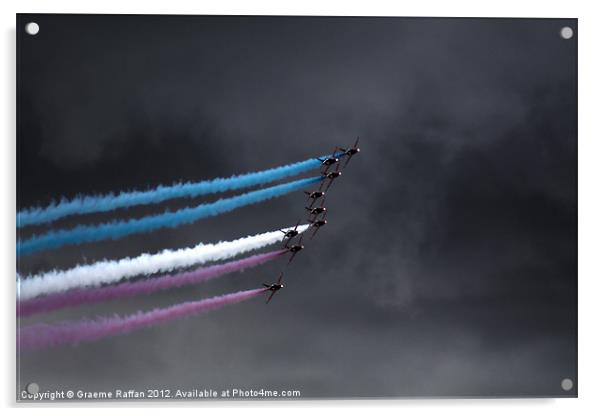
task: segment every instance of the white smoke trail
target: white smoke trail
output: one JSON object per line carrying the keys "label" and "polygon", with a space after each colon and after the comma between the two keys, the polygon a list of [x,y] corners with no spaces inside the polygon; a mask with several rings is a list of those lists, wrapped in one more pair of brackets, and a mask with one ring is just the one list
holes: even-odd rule
{"label": "white smoke trail", "polygon": [[[201,264],[212,261],[220,261],[282,241],[284,235],[281,230],[277,230],[234,240],[212,244],[200,244],[194,247],[175,250],[165,250],[156,254],[142,254],[136,257],[117,260],[106,260],[87,265],[81,265],[65,271],[56,270],[41,274],[25,277],[20,277],[17,282],[17,295],[20,300],[27,300],[43,294],[62,292],[76,287],[97,286],[144,274],[151,274],[161,272],[169,272],[176,269]],[[310,225],[298,225],[297,229],[300,233],[305,231]],[[290,230],[295,227],[291,227],[282,231]]]}

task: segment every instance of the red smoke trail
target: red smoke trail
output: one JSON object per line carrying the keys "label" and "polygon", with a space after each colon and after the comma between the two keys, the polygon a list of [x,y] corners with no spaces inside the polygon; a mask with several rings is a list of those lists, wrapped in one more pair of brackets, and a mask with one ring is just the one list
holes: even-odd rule
{"label": "red smoke trail", "polygon": [[202,313],[247,300],[264,293],[268,289],[262,288],[232,293],[203,300],[187,302],[162,309],[157,309],[144,313],[140,312],[136,314],[124,317],[102,318],[94,320],[68,321],[56,324],[35,324],[21,329],[17,335],[17,348],[21,351],[39,349],[66,344],[77,344],[81,342],[94,341],[107,337],[131,332],[135,330],[180,318]]}
{"label": "red smoke trail", "polygon": [[202,267],[192,271],[133,282],[127,282],[113,286],[75,289],[70,291],[26,300],[17,302],[17,315],[23,317],[43,312],[47,312],[62,308],[73,307],[84,304],[90,304],[120,298],[153,293],[157,291],[190,285],[216,278],[235,271],[240,271],[250,267],[254,267],[275,259],[284,254],[288,253],[288,250],[279,250],[247,257],[242,259],[208,267]]}

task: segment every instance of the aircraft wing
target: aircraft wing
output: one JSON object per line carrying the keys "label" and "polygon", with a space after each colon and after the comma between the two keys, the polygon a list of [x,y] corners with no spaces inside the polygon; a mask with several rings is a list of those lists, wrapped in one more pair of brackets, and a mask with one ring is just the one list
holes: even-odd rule
{"label": "aircraft wing", "polygon": [[298,252],[294,252],[290,258],[288,264],[290,264],[293,260],[295,257],[297,253]]}
{"label": "aircraft wing", "polygon": [[267,297],[266,304],[268,304],[269,303],[276,292],[274,291],[273,290],[268,298]]}
{"label": "aircraft wing", "polygon": [[345,169],[345,168],[349,162],[352,156],[347,156],[345,162],[343,166],[343,169]]}

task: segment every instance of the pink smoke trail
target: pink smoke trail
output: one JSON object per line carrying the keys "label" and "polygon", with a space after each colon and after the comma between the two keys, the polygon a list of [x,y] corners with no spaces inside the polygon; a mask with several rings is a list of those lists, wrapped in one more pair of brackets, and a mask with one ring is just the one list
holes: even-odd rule
{"label": "pink smoke trail", "polygon": [[95,320],[66,321],[58,324],[35,324],[21,329],[18,333],[18,342],[17,347],[20,351],[41,349],[64,344],[71,344],[76,345],[81,342],[95,341],[107,337],[131,332],[141,328],[148,327],[164,322],[210,311],[232,304],[238,303],[247,300],[264,293],[268,289],[262,288],[232,293],[203,300],[187,302],[162,309],[157,309],[144,313],[140,312],[126,317],[99,318]]}
{"label": "pink smoke trail", "polygon": [[42,297],[35,298],[17,302],[17,315],[23,317],[29,316],[38,313],[51,311],[64,308],[73,307],[83,304],[90,304],[120,298],[153,293],[162,290],[181,287],[198,283],[222,276],[229,273],[260,265],[286,254],[289,250],[279,250],[247,257],[242,259],[208,267],[202,267],[192,271],[171,275],[165,275],[155,278],[133,282],[127,282],[114,286],[75,289],[70,291]]}

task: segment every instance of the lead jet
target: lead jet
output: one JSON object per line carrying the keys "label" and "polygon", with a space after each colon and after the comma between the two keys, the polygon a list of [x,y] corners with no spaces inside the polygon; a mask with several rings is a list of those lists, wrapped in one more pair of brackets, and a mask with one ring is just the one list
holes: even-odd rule
{"label": "lead jet", "polygon": [[272,284],[265,284],[264,282],[263,286],[267,289],[264,290],[271,292],[266,301],[267,305],[271,300],[275,293],[281,289],[284,288],[284,284],[282,284],[283,275],[282,271],[276,283]]}
{"label": "lead jet", "polygon": [[347,166],[347,165],[353,156],[360,152],[360,148],[358,146],[360,138],[358,137],[355,142],[353,146],[354,147],[346,148],[337,148],[337,150],[341,151],[346,157],[345,164],[344,162],[343,169]]}

